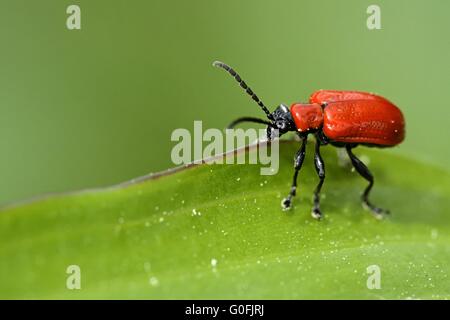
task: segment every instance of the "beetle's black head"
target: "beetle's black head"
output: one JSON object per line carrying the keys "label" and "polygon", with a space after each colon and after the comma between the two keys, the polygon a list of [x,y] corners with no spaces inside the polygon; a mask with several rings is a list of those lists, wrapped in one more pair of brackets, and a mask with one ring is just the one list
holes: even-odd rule
{"label": "beetle's black head", "polygon": [[296,129],[292,116],[289,109],[286,105],[282,104],[280,104],[274,111],[271,115],[271,121],[273,129],[278,129],[279,133],[280,136],[285,133],[289,131],[295,131]]}

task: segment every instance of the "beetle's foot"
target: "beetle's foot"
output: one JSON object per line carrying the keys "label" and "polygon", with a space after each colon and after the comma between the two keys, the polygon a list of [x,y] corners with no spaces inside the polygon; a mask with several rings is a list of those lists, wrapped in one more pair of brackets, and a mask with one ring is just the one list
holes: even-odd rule
{"label": "beetle's foot", "polygon": [[323,216],[318,206],[314,206],[311,212],[312,217],[318,220],[321,220]]}
{"label": "beetle's foot", "polygon": [[287,196],[289,197],[283,199],[281,203],[281,204],[283,211],[286,211],[291,209],[291,201],[292,203],[291,198],[292,200],[291,196]]}
{"label": "beetle's foot", "polygon": [[367,201],[363,201],[363,207],[367,210],[371,211],[375,218],[381,220],[385,218],[386,216],[390,214],[390,211],[385,209],[380,208],[373,205],[369,202]]}

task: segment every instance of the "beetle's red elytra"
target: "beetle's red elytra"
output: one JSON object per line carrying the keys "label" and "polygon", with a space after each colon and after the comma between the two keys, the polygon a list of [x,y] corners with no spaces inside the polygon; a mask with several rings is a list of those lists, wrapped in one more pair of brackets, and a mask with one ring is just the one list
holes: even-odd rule
{"label": "beetle's red elytra", "polygon": [[352,91],[320,90],[313,93],[309,100],[310,104],[306,104],[296,103],[291,106],[290,110],[298,131],[306,131],[323,127],[323,132],[325,136],[337,142],[370,144],[386,146],[394,146],[402,142],[404,138],[404,119],[402,113],[399,108],[383,97],[371,93]]}
{"label": "beetle's red elytra", "polygon": [[301,140],[301,146],[294,158],[294,174],[290,192],[282,202],[282,208],[286,210],[291,208],[292,198],[296,195],[298,173],[302,166],[305,157],[307,137],[311,134],[316,137],[314,161],[319,180],[314,193],[313,201],[312,216],[318,219],[322,218],[322,213],[320,209],[320,193],[325,177],[325,165],[320,154],[320,147],[329,144],[338,147],[345,148],[353,166],[360,175],[369,182],[362,195],[362,202],[377,218],[381,218],[390,211],[375,207],[369,200],[368,197],[374,183],[373,176],[365,164],[353,154],[352,149],[361,144],[374,147],[389,147],[396,146],[405,139],[405,123],[403,115],[400,109],[384,97],[371,93],[356,91],[318,90],[311,95],[308,103],[293,103],[290,108],[281,103],[272,113],[231,67],[222,62],[217,61],[212,64],[227,71],[252,98],[265,113],[268,120],[250,117],[238,118],[227,127],[231,128],[242,122],[253,122],[267,125],[267,137],[270,141],[276,132],[280,135],[290,131],[295,131]]}

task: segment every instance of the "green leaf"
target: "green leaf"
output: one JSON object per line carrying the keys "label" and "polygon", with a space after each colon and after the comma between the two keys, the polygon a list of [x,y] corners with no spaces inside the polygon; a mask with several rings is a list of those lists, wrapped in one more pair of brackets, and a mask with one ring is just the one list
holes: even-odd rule
{"label": "green leaf", "polygon": [[[327,172],[321,204],[325,219],[317,222],[310,216],[312,193],[318,180],[313,166],[311,145],[299,179],[299,188],[293,210],[283,213],[279,204],[288,191],[292,177],[292,159],[299,143],[290,142],[280,144],[280,172],[273,176],[260,176],[258,165],[201,165],[115,187],[50,197],[29,203],[3,209],[0,213],[0,298],[210,298],[450,298],[450,241],[449,232],[450,184],[449,173],[441,169],[392,154],[387,150],[359,148],[354,152],[366,160],[376,179],[371,200],[376,204],[390,209],[393,215],[379,222],[360,206],[359,196],[366,183],[358,174],[338,165],[335,148],[321,148]],[[81,290],[66,289],[67,268],[70,264],[81,267]],[[367,266],[378,265],[381,272],[381,289],[367,289]]]}

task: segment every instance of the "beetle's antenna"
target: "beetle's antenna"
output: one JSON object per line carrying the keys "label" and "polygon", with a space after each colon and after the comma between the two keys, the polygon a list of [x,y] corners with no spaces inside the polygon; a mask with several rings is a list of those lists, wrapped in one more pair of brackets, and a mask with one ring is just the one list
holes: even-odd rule
{"label": "beetle's antenna", "polygon": [[241,123],[244,122],[250,122],[254,123],[265,124],[270,126],[273,124],[270,122],[262,119],[251,117],[243,117],[239,118],[230,123],[227,127],[227,129],[231,129],[235,127],[236,125]]}
{"label": "beetle's antenna", "polygon": [[235,79],[239,84],[251,97],[261,108],[266,114],[269,119],[273,121],[273,117],[268,109],[264,104],[258,97],[242,79],[236,71],[226,64],[222,62],[218,61],[214,61],[213,66],[221,68],[227,71],[230,75],[234,77]]}

